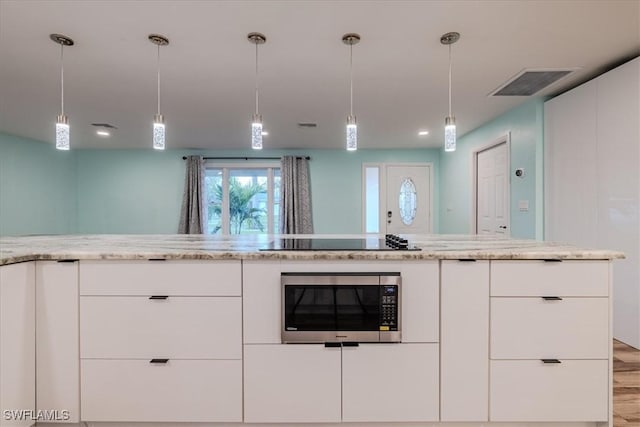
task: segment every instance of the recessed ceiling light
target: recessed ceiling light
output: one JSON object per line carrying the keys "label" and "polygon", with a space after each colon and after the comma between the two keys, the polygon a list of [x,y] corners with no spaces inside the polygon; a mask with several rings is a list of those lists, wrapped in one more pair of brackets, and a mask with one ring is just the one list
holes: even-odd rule
{"label": "recessed ceiling light", "polygon": [[264,136],[268,136],[269,134],[269,132],[267,131],[262,131],[262,135]]}
{"label": "recessed ceiling light", "polygon": [[98,130],[97,129],[96,134],[103,137],[107,137],[110,136],[110,132],[109,132],[105,130]]}
{"label": "recessed ceiling light", "polygon": [[418,132],[418,135],[421,136],[425,136],[429,134],[429,131],[425,130],[422,130]]}

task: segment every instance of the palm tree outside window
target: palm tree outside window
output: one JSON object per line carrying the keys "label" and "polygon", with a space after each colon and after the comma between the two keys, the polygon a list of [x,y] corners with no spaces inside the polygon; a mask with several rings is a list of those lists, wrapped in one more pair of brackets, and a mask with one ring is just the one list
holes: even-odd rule
{"label": "palm tree outside window", "polygon": [[209,234],[252,234],[273,233],[277,232],[279,217],[280,167],[278,162],[252,165],[207,165],[205,177],[205,196],[207,212],[206,217],[205,232]]}

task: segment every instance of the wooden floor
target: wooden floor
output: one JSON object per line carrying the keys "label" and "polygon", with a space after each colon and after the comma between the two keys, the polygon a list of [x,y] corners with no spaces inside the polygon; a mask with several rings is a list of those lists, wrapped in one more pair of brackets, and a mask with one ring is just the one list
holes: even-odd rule
{"label": "wooden floor", "polygon": [[614,340],[613,356],[614,362],[613,368],[614,372],[613,377],[613,401],[614,427],[640,427],[640,350],[637,350],[618,341]]}

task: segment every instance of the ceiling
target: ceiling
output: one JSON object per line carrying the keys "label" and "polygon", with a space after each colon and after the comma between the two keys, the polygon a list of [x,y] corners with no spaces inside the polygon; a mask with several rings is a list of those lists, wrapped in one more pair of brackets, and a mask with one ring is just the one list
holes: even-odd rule
{"label": "ceiling", "polygon": [[[53,143],[55,118],[60,112],[60,48],[49,39],[50,33],[60,33],[75,39],[76,45],[65,49],[65,111],[70,119],[72,148],[151,148],[151,122],[156,111],[156,48],[146,37],[153,32],[167,36],[171,44],[161,48],[162,110],[167,122],[167,148],[240,149],[250,148],[250,122],[254,107],[255,48],[245,37],[254,30],[265,34],[268,42],[260,47],[260,109],[268,135],[264,139],[264,148],[343,148],[349,97],[349,48],[340,41],[344,33],[358,32],[363,40],[353,48],[354,74],[354,111],[359,123],[359,148],[412,148],[441,146],[447,106],[448,49],[440,43],[440,35],[450,31],[461,32],[460,41],[453,45],[453,108],[460,136],[532,97],[491,97],[487,95],[525,68],[580,68],[576,72],[534,96],[543,96],[561,92],[640,53],[640,0],[398,1],[110,1],[0,0],[0,131]],[[98,137],[90,123],[109,123],[117,127],[110,138]],[[317,122],[317,129],[299,129],[297,122]],[[430,130],[429,136],[418,137],[418,130]]]}

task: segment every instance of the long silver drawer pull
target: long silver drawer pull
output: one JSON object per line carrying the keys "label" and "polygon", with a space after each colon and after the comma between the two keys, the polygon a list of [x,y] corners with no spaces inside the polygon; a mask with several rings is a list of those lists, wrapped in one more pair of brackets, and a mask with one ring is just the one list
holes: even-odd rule
{"label": "long silver drawer pull", "polygon": [[560,297],[554,296],[544,296],[540,298],[544,299],[546,301],[559,301],[564,300]]}
{"label": "long silver drawer pull", "polygon": [[164,364],[168,363],[169,359],[161,358],[153,358],[155,359],[151,359],[149,363],[154,364]]}
{"label": "long silver drawer pull", "polygon": [[149,300],[164,300],[168,299],[168,296],[166,295],[153,295],[149,297]]}
{"label": "long silver drawer pull", "polygon": [[560,364],[561,362],[560,360],[556,359],[540,359],[543,363],[548,364]]}

